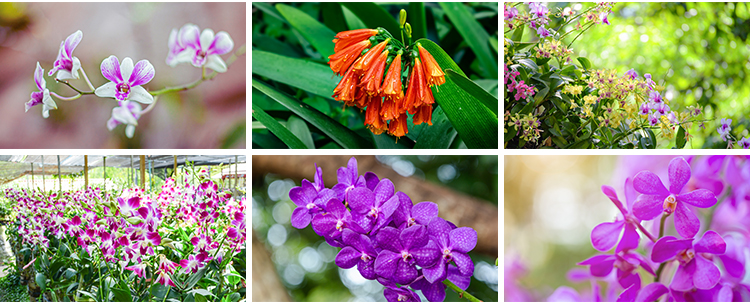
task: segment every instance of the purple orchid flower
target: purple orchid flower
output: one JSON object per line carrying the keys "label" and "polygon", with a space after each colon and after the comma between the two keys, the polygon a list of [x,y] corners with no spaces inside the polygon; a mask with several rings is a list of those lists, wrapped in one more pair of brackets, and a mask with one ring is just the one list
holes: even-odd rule
{"label": "purple orchid flower", "polygon": [[634,79],[638,78],[638,74],[634,69],[630,69],[624,74],[627,76],[632,80],[636,80]]}
{"label": "purple orchid flower", "polygon": [[385,285],[384,294],[387,301],[392,302],[421,302],[421,298],[413,291],[409,289],[405,286],[401,287],[398,287],[394,284],[390,285]]}
{"label": "purple orchid flower", "polygon": [[120,214],[125,218],[132,217],[137,211],[140,206],[140,197],[133,197],[127,200],[120,198],[117,199],[120,209]]}
{"label": "purple orchid flower", "polygon": [[609,14],[609,12],[602,12],[599,17],[602,22],[603,23],[607,25],[611,25],[610,24],[607,18]]}
{"label": "purple orchid flower", "polygon": [[635,271],[638,266],[642,267],[648,273],[655,275],[655,273],[644,257],[636,252],[624,251],[626,252],[615,254],[608,254],[596,255],[582,262],[577,265],[588,265],[590,270],[591,275],[598,277],[605,277],[610,274],[615,267],[617,268],[616,274],[618,283],[625,289],[635,284],[639,289],[641,285],[640,277]]}
{"label": "purple orchid flower", "polygon": [[36,85],[39,90],[38,92],[32,92],[30,96],[31,99],[25,103],[25,111],[28,112],[28,110],[34,106],[41,104],[43,105],[43,117],[48,119],[49,115],[49,111],[53,109],[57,109],[57,106],[54,100],[51,98],[49,90],[46,87],[46,82],[44,78],[44,71],[38,61],[35,69],[34,78]]}
{"label": "purple orchid flower", "polygon": [[124,123],[126,126],[126,136],[129,138],[133,138],[136,126],[138,125],[138,120],[141,115],[142,109],[140,105],[129,100],[122,101],[118,101],[119,106],[114,108],[113,108],[111,117],[107,122],[107,128],[111,131],[119,125]]}
{"label": "purple orchid flower", "polygon": [[379,246],[383,248],[375,261],[375,272],[382,277],[393,280],[397,283],[402,284],[408,284],[414,281],[418,277],[418,273],[415,264],[417,264],[422,267],[433,266],[440,256],[439,250],[432,248],[423,248],[429,240],[427,229],[421,225],[416,225],[407,228],[402,231],[392,227],[385,227],[378,232],[376,238]]}
{"label": "purple orchid flower", "polygon": [[139,262],[139,263],[132,266],[126,267],[123,269],[132,271],[137,275],[142,278],[145,278],[145,270],[147,266],[147,264],[142,262]]}
{"label": "purple orchid flower", "polygon": [[738,141],[738,144],[744,149],[750,149],[750,138],[744,137],[742,139]]}
{"label": "purple orchid flower", "polygon": [[717,131],[720,135],[724,141],[727,141],[727,137],[729,134],[731,130],[731,125],[732,119],[724,118],[725,119],[721,119],[721,125],[717,130]]}
{"label": "purple orchid flower", "polygon": [[[447,286],[441,282],[430,283],[422,276],[408,286],[416,290],[421,290],[429,302],[444,302],[446,295],[445,291]],[[447,274],[447,279],[463,290],[467,290],[470,284],[471,278],[470,276],[462,276],[457,267],[450,265],[449,264]]]}
{"label": "purple orchid flower", "polygon": [[69,36],[61,43],[57,57],[53,64],[53,68],[49,71],[48,75],[51,76],[56,72],[58,72],[56,78],[60,80],[73,79],[79,79],[78,71],[81,67],[81,63],[79,59],[72,55],[73,50],[75,49],[82,39],[82,31],[78,30]]}
{"label": "purple orchid flower", "polygon": [[721,275],[719,270],[710,258],[714,258],[710,254],[720,255],[725,253],[726,249],[726,243],[719,234],[713,231],[707,231],[697,242],[692,238],[684,239],[680,239],[670,236],[666,236],[659,239],[653,247],[651,257],[652,261],[659,263],[673,259],[677,259],[680,264],[675,274],[669,287],[674,290],[681,291],[687,291],[693,288],[706,290],[712,288],[719,282]]}
{"label": "purple orchid flower", "polygon": [[634,215],[642,220],[650,220],[656,218],[662,211],[668,214],[675,213],[674,222],[676,230],[684,238],[693,238],[700,228],[700,222],[695,215],[685,204],[689,204],[696,207],[707,208],[716,204],[717,200],[713,192],[705,189],[700,189],[685,193],[681,192],[691,177],[691,169],[687,162],[681,157],[676,157],[670,161],[668,168],[670,187],[668,191],[657,175],[649,171],[642,171],[636,174],[633,183],[636,191],[642,193],[637,199],[633,206]]}
{"label": "purple orchid flower", "polygon": [[145,89],[141,85],[146,84],[152,80],[155,74],[154,66],[147,60],[139,60],[134,67],[132,59],[125,57],[121,64],[116,56],[113,55],[102,61],[101,66],[102,75],[110,81],[99,87],[95,90],[95,94],[100,97],[112,97],[119,101],[131,100],[145,104],[150,104],[154,102],[153,96]]}
{"label": "purple orchid flower", "polygon": [[317,234],[326,238],[334,239],[338,239],[346,228],[350,228],[356,232],[361,233],[366,233],[356,223],[352,221],[352,216],[350,212],[343,203],[336,198],[330,199],[326,205],[326,213],[317,214],[313,217],[312,222],[313,229]]}
{"label": "purple orchid flower", "polygon": [[[630,212],[632,208],[635,197],[635,191],[633,187],[632,181],[629,177],[625,183],[625,194],[627,207],[624,207],[617,197],[616,191],[612,187],[604,185],[601,187],[602,191],[615,205],[621,213],[622,218],[618,218],[616,222],[606,222],[598,225],[591,231],[591,239],[593,247],[599,251],[605,252],[609,250],[617,244],[616,253],[631,249],[637,248],[639,244],[639,235],[636,230],[636,227],[640,227],[645,234],[651,236],[640,226],[640,220]],[[622,233],[619,245],[617,242]]]}
{"label": "purple orchid flower", "polygon": [[336,195],[342,202],[346,200],[349,192],[355,188],[360,187],[366,187],[366,183],[365,178],[358,175],[357,161],[353,156],[348,162],[347,167],[342,167],[337,170],[337,174],[338,182],[332,189],[336,192]]}
{"label": "purple orchid flower", "polygon": [[355,188],[348,193],[347,198],[347,202],[352,210],[352,216],[354,221],[363,229],[367,232],[374,231],[383,227],[391,220],[391,216],[400,204],[399,198],[394,195],[394,186],[392,182],[386,178],[379,182],[374,191],[361,187]]}
{"label": "purple orchid flower", "polygon": [[413,206],[411,199],[404,192],[397,192],[396,195],[399,199],[400,205],[393,215],[393,220],[396,226],[402,229],[406,227],[410,227],[417,224],[427,226],[432,220],[438,216],[438,207],[436,203],[430,202],[421,202]]}
{"label": "purple orchid flower", "polygon": [[367,235],[357,233],[347,228],[342,232],[343,240],[346,245],[337,255],[335,259],[335,264],[342,268],[347,269],[357,266],[358,270],[364,278],[373,280],[377,278],[374,266],[375,261],[378,254],[375,249],[373,243]]}
{"label": "purple orchid flower", "polygon": [[531,14],[537,18],[541,18],[545,17],[548,13],[549,11],[546,5],[542,3],[532,2],[530,3],[529,4],[529,10]]}
{"label": "purple orchid flower", "polygon": [[298,206],[293,212],[291,222],[294,227],[300,229],[307,227],[310,223],[314,215],[325,211],[325,206],[328,201],[335,197],[335,192],[329,189],[325,189],[320,192],[317,192],[313,184],[306,180],[303,180],[300,186],[292,188],[289,193],[290,199]]}
{"label": "purple orchid flower", "polygon": [[504,19],[506,22],[507,23],[511,21],[516,17],[518,16],[518,9],[514,7],[509,8],[508,10],[504,4]]}
{"label": "purple orchid flower", "polygon": [[[198,26],[193,24],[187,24],[180,29],[176,44],[170,44],[170,54],[175,53],[170,65],[173,66],[179,63],[190,63],[195,67],[206,67],[218,72],[225,72],[227,69],[226,64],[219,56],[228,53],[233,49],[234,43],[229,34],[224,31],[214,34],[214,31],[210,29],[205,29],[201,32]],[[185,48],[181,51],[177,52],[180,48]]]}
{"label": "purple orchid flower", "polygon": [[537,34],[538,34],[540,38],[544,38],[552,36],[550,32],[543,26],[539,26],[537,29]]}
{"label": "purple orchid flower", "polygon": [[669,293],[669,289],[661,283],[655,282],[648,285],[640,289],[634,285],[624,290],[620,296],[617,301],[620,302],[654,302],[664,295]]}
{"label": "purple orchid flower", "polygon": [[474,270],[474,265],[467,253],[476,247],[477,240],[477,233],[474,229],[467,227],[455,228],[454,230],[447,221],[437,216],[428,226],[428,229],[431,240],[425,248],[437,248],[442,256],[433,267],[423,267],[423,272],[426,279],[432,283],[444,280],[446,276],[447,265],[451,262],[455,263],[462,275],[472,275]]}

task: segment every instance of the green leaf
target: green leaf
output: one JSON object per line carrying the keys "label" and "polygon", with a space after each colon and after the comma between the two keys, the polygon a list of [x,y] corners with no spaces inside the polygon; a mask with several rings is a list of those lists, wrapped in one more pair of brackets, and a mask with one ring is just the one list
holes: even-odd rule
{"label": "green leaf", "polygon": [[332,41],[336,33],[331,30],[321,23],[304,12],[296,8],[282,4],[277,4],[276,7],[279,12],[290,24],[294,28],[319,52],[324,59],[333,54],[334,52],[334,44]]}
{"label": "green leaf", "polygon": [[410,2],[409,5],[407,18],[408,22],[411,26],[412,30],[412,38],[415,40],[427,37],[427,31],[426,14],[425,9],[424,2]]}
{"label": "green leaf", "polygon": [[493,112],[497,116],[499,100],[486,91],[477,84],[471,80],[464,76],[457,73],[451,69],[446,69],[445,71],[446,77],[451,79],[457,85],[462,89],[471,95],[478,100]]}
{"label": "green leaf", "polygon": [[43,273],[38,272],[36,275],[35,279],[36,283],[41,289],[42,292],[45,291],[47,278]]}
{"label": "green leaf", "polygon": [[298,49],[288,44],[282,42],[272,37],[266,35],[253,33],[253,46],[258,49],[269,52],[281,55],[296,58],[302,57]]}
{"label": "green leaf", "polygon": [[368,27],[350,10],[344,6],[342,6],[343,14],[344,12],[344,17],[348,27],[348,29],[352,30],[357,29],[363,29]]}
{"label": "green leaf", "polygon": [[133,301],[132,296],[130,290],[128,290],[117,288],[111,288],[112,293],[113,291],[114,297],[114,301],[119,302],[131,302]]}
{"label": "green leaf", "polygon": [[279,13],[276,8],[274,8],[271,4],[267,3],[255,2],[251,4],[267,14],[275,18],[284,22],[286,22],[286,18],[285,20]]}
{"label": "green leaf", "polygon": [[203,296],[211,296],[215,297],[215,295],[209,291],[205,289],[194,289],[192,290],[187,292],[189,295],[190,293],[197,294]]}
{"label": "green leaf", "polygon": [[[79,293],[82,295],[88,296],[89,297],[95,301],[99,301],[97,297],[93,294],[89,292],[81,290],[76,292]],[[82,300],[77,300],[80,301]]]}
{"label": "green leaf", "polygon": [[195,273],[191,274],[189,278],[186,280],[185,285],[185,289],[189,289],[194,287],[204,275],[208,267],[205,267],[200,269]]}
{"label": "green leaf", "polygon": [[372,134],[376,149],[408,149],[413,147],[414,143],[407,137],[402,137],[398,139],[394,136],[383,133],[379,135]]}
{"label": "green leaf", "polygon": [[263,51],[252,50],[252,73],[304,90],[323,97],[331,97],[334,89],[341,78],[339,75],[332,78],[333,73],[329,66],[308,60],[291,58]]}
{"label": "green leaf", "polygon": [[584,70],[588,70],[592,66],[591,61],[584,57],[578,57],[577,59],[578,61],[581,65]]}
{"label": "green leaf", "polygon": [[498,66],[495,55],[491,51],[489,45],[489,35],[476,19],[472,16],[465,4],[457,2],[440,2],[440,6],[444,9],[444,12],[453,23],[458,31],[475,54],[479,62],[480,68],[479,74],[487,78],[498,78]]}
{"label": "green leaf", "polygon": [[[433,108],[432,121],[433,125],[428,127],[424,127],[416,141],[414,147],[416,149],[447,149],[456,137],[457,133],[451,124],[442,107],[438,106]],[[421,124],[425,125],[426,123]]]}
{"label": "green leaf", "polygon": [[685,129],[681,126],[680,126],[677,133],[676,140],[676,148],[678,149],[682,149],[686,144],[686,133]]}
{"label": "green leaf", "polygon": [[324,24],[330,29],[336,32],[346,31],[348,28],[345,20],[344,15],[342,8],[340,4],[335,2],[321,2],[320,7]]}
{"label": "green leaf", "polygon": [[346,7],[364,23],[368,28],[375,29],[378,27],[384,28],[388,31],[395,37],[400,37],[399,33],[400,29],[397,20],[392,16],[382,7],[372,2],[343,2],[342,5]]}
{"label": "green leaf", "polygon": [[[492,111],[475,98],[463,90],[450,79],[446,79],[445,83],[432,89],[436,101],[443,109],[448,118],[468,148],[498,148],[498,118]],[[453,70],[460,75],[465,76],[463,72],[444,50],[432,41],[425,39],[417,40],[427,51],[431,53],[441,68]]]}
{"label": "green leaf", "polygon": [[525,27],[525,25],[520,25],[514,30],[512,36],[511,35],[511,40],[516,43],[520,43],[522,39]]}
{"label": "green leaf", "polygon": [[307,148],[314,149],[315,147],[310,131],[307,125],[303,120],[296,116],[292,115],[289,118],[287,122],[287,128],[300,140],[304,143]]}
{"label": "green leaf", "polygon": [[537,92],[534,98],[535,102],[534,105],[537,106],[542,102],[548,93],[549,91],[549,87],[545,87],[542,89],[538,91],[540,92]]}
{"label": "green leaf", "polygon": [[343,147],[348,149],[363,148],[373,148],[372,144],[354,132],[328,116],[301,102],[273,88],[258,80],[252,79],[252,86],[259,90],[280,103],[305,120],[320,130]]}
{"label": "green leaf", "polygon": [[279,123],[272,117],[266,113],[260,108],[253,104],[252,107],[252,116],[265,125],[268,129],[288,146],[292,149],[305,149],[309,148],[296,136],[290,131]]}

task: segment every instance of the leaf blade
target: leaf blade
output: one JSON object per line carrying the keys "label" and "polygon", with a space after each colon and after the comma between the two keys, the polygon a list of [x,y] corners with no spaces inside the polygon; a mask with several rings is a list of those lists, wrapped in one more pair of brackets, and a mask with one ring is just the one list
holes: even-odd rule
{"label": "leaf blade", "polygon": [[353,13],[368,27],[372,29],[379,27],[385,28],[387,30],[395,37],[399,36],[400,30],[398,22],[384,9],[380,6],[372,2],[345,2],[341,4],[349,9]]}
{"label": "leaf blade", "polygon": [[466,77],[461,75],[455,71],[451,69],[445,69],[446,77],[451,79],[455,83],[463,90],[470,94],[478,100],[488,108],[497,116],[499,100],[486,91],[477,84],[470,79]]}
{"label": "leaf blade", "polygon": [[304,143],[295,135],[288,129],[283,126],[275,119],[269,115],[264,111],[254,104],[252,106],[252,116],[262,123],[275,135],[283,142],[292,149],[306,149],[309,147]]}
{"label": "leaf blade", "polygon": [[495,57],[491,52],[489,44],[490,42],[488,33],[471,14],[464,3],[450,2],[440,2],[440,5],[470,48],[475,54],[480,64],[480,74],[487,78],[498,79],[498,65]]}
{"label": "leaf blade", "polygon": [[277,4],[276,8],[279,12],[289,23],[295,29],[320,53],[323,58],[327,58],[334,53],[334,45],[332,41],[336,33],[304,12],[294,7],[283,4]]}
{"label": "leaf blade", "polygon": [[336,85],[341,77],[337,76],[332,77],[333,73],[329,67],[309,60],[291,58],[263,51],[252,50],[252,73],[307,91],[320,96],[327,97],[331,96]]}

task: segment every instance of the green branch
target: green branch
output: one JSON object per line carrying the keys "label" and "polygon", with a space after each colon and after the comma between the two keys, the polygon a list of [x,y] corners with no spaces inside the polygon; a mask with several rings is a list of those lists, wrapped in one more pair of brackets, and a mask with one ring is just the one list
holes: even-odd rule
{"label": "green branch", "polygon": [[445,279],[442,284],[444,284],[455,291],[459,293],[459,296],[468,299],[469,301],[476,302],[482,302],[482,301],[460,288],[449,280]]}

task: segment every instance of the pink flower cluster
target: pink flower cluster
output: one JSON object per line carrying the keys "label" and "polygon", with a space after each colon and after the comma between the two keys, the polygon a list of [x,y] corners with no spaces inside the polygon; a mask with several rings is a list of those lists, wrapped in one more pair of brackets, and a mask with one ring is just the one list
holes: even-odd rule
{"label": "pink flower cluster", "polygon": [[515,91],[514,99],[518,101],[525,99],[535,93],[535,89],[533,86],[526,84],[523,80],[517,81],[516,77],[520,75],[520,73],[516,71],[509,69],[507,65],[504,65],[505,84],[508,86],[507,91],[508,93],[512,93]]}

